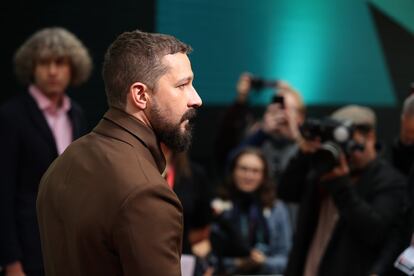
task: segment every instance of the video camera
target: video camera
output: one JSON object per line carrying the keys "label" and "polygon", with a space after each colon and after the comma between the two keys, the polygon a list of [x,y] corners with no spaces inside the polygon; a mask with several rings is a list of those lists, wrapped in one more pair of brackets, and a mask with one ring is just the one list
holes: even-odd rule
{"label": "video camera", "polygon": [[364,145],[362,145],[353,140],[353,136],[355,128],[351,121],[341,121],[330,118],[319,119],[309,118],[301,125],[300,130],[302,137],[306,140],[313,140],[320,139],[321,143],[321,148],[312,155],[312,166],[320,173],[324,173],[330,171],[339,164],[339,159],[342,151],[346,156],[356,150],[364,151]]}

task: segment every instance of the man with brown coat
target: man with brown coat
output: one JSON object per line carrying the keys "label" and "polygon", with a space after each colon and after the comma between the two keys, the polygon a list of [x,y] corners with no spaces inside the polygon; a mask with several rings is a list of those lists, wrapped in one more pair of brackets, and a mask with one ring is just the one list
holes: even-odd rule
{"label": "man with brown coat", "polygon": [[182,207],[176,196],[166,183],[162,175],[165,168],[165,160],[160,148],[160,141],[177,150],[187,149],[191,139],[191,126],[189,121],[195,116],[195,110],[202,102],[192,84],[193,74],[187,54],[191,51],[191,47],[171,36],[134,31],[121,34],[108,49],[103,66],[103,77],[110,109],[92,132],[73,143],[49,168],[41,180],[37,206],[46,275],[180,275],[180,259],[182,228]]}

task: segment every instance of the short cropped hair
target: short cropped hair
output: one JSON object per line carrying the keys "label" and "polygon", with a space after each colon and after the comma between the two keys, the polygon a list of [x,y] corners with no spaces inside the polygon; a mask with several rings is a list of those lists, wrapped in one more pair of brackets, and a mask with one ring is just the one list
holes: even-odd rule
{"label": "short cropped hair", "polygon": [[130,86],[135,82],[141,82],[148,86],[152,91],[156,91],[156,84],[159,78],[167,72],[168,68],[161,61],[164,56],[169,54],[182,53],[188,54],[193,50],[190,46],[169,35],[143,32],[143,31],[136,30],[129,32],[125,32],[118,36],[116,40],[110,45],[105,55],[102,73],[109,106],[121,109],[125,109],[127,96]]}
{"label": "short cropped hair", "polygon": [[403,104],[402,114],[405,115],[410,116],[414,116],[414,94],[412,94],[406,98]]}
{"label": "short cropped hair", "polygon": [[74,34],[63,28],[59,27],[52,27],[39,30],[26,40],[15,53],[14,60],[15,73],[18,79],[23,85],[27,85],[33,82],[33,75],[35,66],[38,61],[46,59],[66,57],[69,58],[71,69],[71,80],[70,84],[75,86],[83,83],[89,78],[92,68],[92,61],[87,49],[83,44]]}

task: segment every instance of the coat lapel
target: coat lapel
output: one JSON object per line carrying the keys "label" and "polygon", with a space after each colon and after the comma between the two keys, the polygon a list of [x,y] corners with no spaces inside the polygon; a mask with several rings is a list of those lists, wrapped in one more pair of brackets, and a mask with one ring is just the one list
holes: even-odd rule
{"label": "coat lapel", "polygon": [[49,146],[50,145],[53,149],[53,150],[57,157],[57,147],[52,133],[42,112],[38,107],[34,99],[28,94],[27,94],[25,98],[25,104],[26,104],[29,115],[29,117],[32,121],[35,126],[39,131]]}
{"label": "coat lapel", "polygon": [[72,106],[70,110],[68,111],[68,115],[72,124],[72,139],[73,141],[81,137],[81,136],[85,134],[85,127],[82,123],[83,120],[82,113],[79,107],[72,100]]}

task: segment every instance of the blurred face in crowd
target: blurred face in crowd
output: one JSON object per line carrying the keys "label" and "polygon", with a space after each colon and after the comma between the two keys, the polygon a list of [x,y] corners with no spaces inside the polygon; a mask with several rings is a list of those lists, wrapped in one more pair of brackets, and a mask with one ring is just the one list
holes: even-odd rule
{"label": "blurred face in crowd", "polygon": [[354,132],[353,140],[359,144],[364,146],[364,150],[355,150],[350,154],[349,159],[349,164],[351,171],[354,170],[362,169],[368,165],[372,161],[376,158],[377,154],[376,149],[376,137],[375,132],[376,131],[372,130],[367,133],[364,133],[357,131]]}
{"label": "blurred face in crowd", "polygon": [[68,86],[70,82],[71,78],[71,67],[70,63],[69,58],[65,57],[58,57],[54,58],[47,58],[41,59],[37,61],[34,70],[34,84],[49,98],[60,96],[64,93]]}
{"label": "blurred face in crowd", "polygon": [[197,92],[193,86],[193,74],[190,61],[186,54],[180,53],[167,55],[162,58],[162,62],[166,65],[168,69],[167,73],[160,77],[153,92],[150,97],[150,105],[148,113],[148,117],[155,132],[162,142],[175,151],[181,151],[187,149],[191,141],[191,124],[190,120],[196,116],[196,109],[202,105],[202,101]]}
{"label": "blurred face in crowd", "polygon": [[251,153],[245,153],[240,156],[236,162],[233,174],[234,182],[236,186],[240,191],[249,193],[257,190],[260,186],[264,179],[264,165],[262,159],[256,155]]}
{"label": "blurred face in crowd", "polygon": [[401,122],[400,139],[403,144],[408,145],[414,145],[414,115],[411,115],[403,114],[401,118]]}

